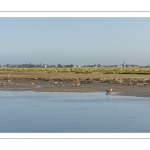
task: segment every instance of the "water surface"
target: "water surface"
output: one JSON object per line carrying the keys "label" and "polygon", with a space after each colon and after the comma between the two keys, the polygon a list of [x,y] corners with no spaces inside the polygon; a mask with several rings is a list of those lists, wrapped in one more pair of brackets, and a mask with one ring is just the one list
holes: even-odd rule
{"label": "water surface", "polygon": [[129,97],[110,95],[106,95],[106,93],[96,92],[83,93],[59,92],[24,92],[0,91],[0,132],[9,133],[19,133],[17,132],[26,133],[121,133],[131,133],[150,132],[150,98],[145,98]]}

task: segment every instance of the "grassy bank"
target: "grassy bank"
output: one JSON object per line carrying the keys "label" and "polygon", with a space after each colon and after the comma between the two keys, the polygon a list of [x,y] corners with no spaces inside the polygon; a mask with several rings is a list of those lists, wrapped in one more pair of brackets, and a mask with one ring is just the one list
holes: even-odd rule
{"label": "grassy bank", "polygon": [[54,73],[67,73],[71,72],[77,74],[91,74],[95,72],[98,72],[104,74],[142,74],[140,75],[144,74],[148,74],[146,75],[150,74],[150,68],[0,68],[0,72],[37,72]]}

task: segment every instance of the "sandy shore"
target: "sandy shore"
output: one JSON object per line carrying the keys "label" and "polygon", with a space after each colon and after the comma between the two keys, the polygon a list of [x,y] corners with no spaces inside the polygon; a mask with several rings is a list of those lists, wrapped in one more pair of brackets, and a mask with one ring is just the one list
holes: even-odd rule
{"label": "sandy shore", "polygon": [[[32,77],[43,77],[47,78],[60,77],[66,78],[71,77],[75,78],[76,77],[80,77],[84,78],[91,77],[96,77],[123,78],[130,78],[141,77],[140,75],[108,75],[96,73],[94,74],[85,74],[61,73],[56,74],[58,73],[53,74],[49,73],[12,73],[4,72],[0,74],[0,90],[13,91],[28,91],[47,92],[106,92],[106,89],[112,88],[114,92],[118,92],[118,95],[130,96],[143,97],[150,97],[150,85],[148,85],[144,86],[144,84],[132,85],[124,84],[104,83],[97,82],[91,83],[83,84],[83,86],[79,85],[73,86],[71,85],[77,82],[74,81],[70,82],[64,81],[61,87],[59,82],[55,86],[54,84],[54,80],[50,80],[46,81],[42,80],[33,80],[33,81],[25,79],[25,78]],[[15,80],[11,80],[11,82],[6,81],[6,77],[11,79],[12,78],[16,78]],[[142,75],[142,78],[149,78],[150,76],[146,75]],[[31,82],[34,82],[34,85],[30,85]],[[3,82],[6,85],[2,85]],[[54,87],[51,87],[51,85],[54,85]],[[16,84],[18,84],[17,88]]]}

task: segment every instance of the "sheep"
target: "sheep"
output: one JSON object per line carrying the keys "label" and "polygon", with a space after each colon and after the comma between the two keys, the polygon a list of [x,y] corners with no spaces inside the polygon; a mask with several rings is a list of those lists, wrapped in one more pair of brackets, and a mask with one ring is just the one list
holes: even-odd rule
{"label": "sheep", "polygon": [[76,83],[77,86],[81,84],[80,83]]}
{"label": "sheep", "polygon": [[112,92],[112,91],[111,87],[110,89],[106,89],[106,92]]}
{"label": "sheep", "polygon": [[52,88],[55,86],[52,84],[51,87]]}
{"label": "sheep", "polygon": [[54,82],[54,84],[58,84],[58,82]]}
{"label": "sheep", "polygon": [[33,81],[32,83],[31,81],[30,85],[34,85]]}
{"label": "sheep", "polygon": [[11,82],[11,80],[7,80],[7,82]]}
{"label": "sheep", "polygon": [[2,86],[5,86],[7,84],[3,83],[2,82]]}
{"label": "sheep", "polygon": [[18,87],[18,84],[16,84],[16,87]]}

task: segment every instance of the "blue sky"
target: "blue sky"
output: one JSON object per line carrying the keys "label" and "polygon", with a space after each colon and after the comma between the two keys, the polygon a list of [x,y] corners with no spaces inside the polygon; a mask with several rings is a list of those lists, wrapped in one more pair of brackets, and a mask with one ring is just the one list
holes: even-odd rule
{"label": "blue sky", "polygon": [[51,64],[74,64],[78,65],[93,64],[100,64],[104,65],[119,64],[126,62],[127,64],[150,65],[150,18],[0,18],[0,64],[22,64],[30,62],[36,64],[44,63]]}

